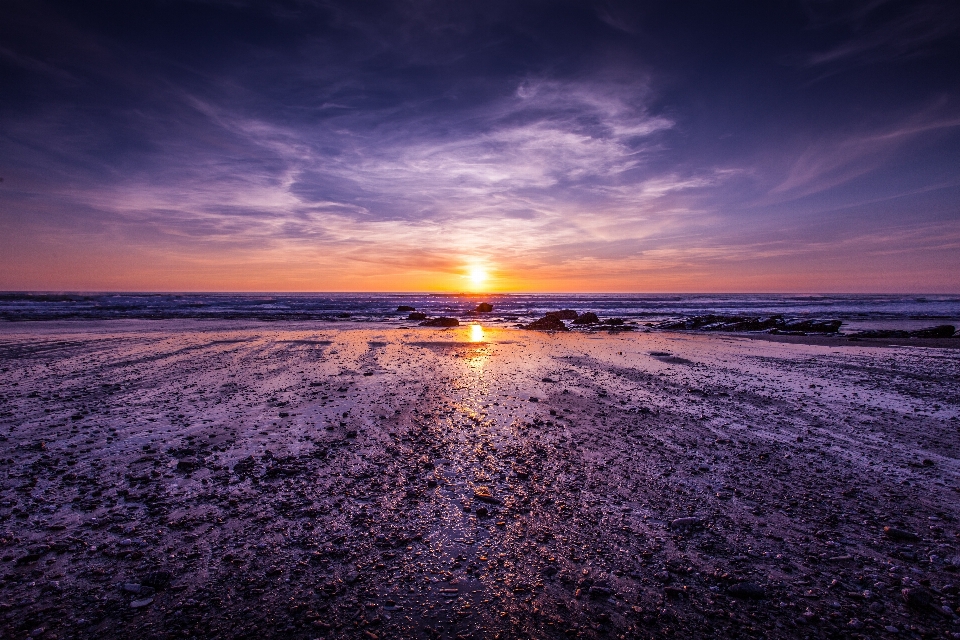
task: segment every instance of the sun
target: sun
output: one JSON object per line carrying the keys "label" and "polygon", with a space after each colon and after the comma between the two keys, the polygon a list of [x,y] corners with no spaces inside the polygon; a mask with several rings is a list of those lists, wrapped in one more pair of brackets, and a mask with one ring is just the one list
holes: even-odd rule
{"label": "sun", "polygon": [[475,287],[482,287],[488,278],[488,274],[484,268],[477,266],[469,268],[468,277],[471,283]]}

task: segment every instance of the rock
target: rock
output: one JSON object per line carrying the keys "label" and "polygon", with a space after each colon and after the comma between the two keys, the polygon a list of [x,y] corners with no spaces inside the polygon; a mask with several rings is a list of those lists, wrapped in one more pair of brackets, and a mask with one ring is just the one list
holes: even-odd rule
{"label": "rock", "polygon": [[888,526],[884,526],[884,535],[891,540],[900,541],[914,541],[919,540],[919,536],[911,532]]}
{"label": "rock", "polygon": [[766,598],[766,593],[764,588],[756,583],[748,582],[740,582],[729,587],[727,591],[731,596],[746,599],[762,599]]}
{"label": "rock", "polygon": [[953,336],[956,330],[955,326],[951,325],[940,325],[912,332],[910,333],[911,337],[924,338],[949,338]]}
{"label": "rock", "polygon": [[573,321],[573,324],[578,325],[584,325],[595,324],[599,323],[599,318],[595,313],[591,312],[587,312],[577,316]]}
{"label": "rock", "polygon": [[493,504],[499,504],[500,502],[497,498],[493,497],[488,487],[480,487],[475,490],[473,498],[477,500]]}
{"label": "rock", "polygon": [[613,590],[609,587],[598,585],[593,585],[588,590],[588,595],[591,599],[595,599],[608,598],[613,595]]}
{"label": "rock", "polygon": [[189,472],[194,470],[200,466],[198,461],[196,458],[188,457],[178,460],[176,467],[177,471],[184,472]]}
{"label": "rock", "polygon": [[445,317],[439,317],[421,322],[419,326],[436,327],[450,327],[459,326],[459,320],[455,318]]}
{"label": "rock", "polygon": [[940,325],[915,331],[897,330],[892,329],[888,330],[870,330],[858,332],[851,337],[860,338],[888,339],[891,338],[952,338],[956,331],[955,325]]}
{"label": "rock", "polygon": [[547,313],[545,317],[555,317],[561,320],[575,320],[578,316],[577,311],[567,309],[554,312]]}
{"label": "rock", "polygon": [[729,316],[713,314],[696,316],[680,320],[667,321],[659,324],[657,328],[669,330],[739,331],[769,331],[773,333],[781,333],[802,335],[807,332],[826,333],[836,333],[842,324],[841,320],[822,320],[800,319],[786,320],[780,315],[764,317]]}
{"label": "rock", "polygon": [[901,596],[908,607],[917,610],[924,610],[930,608],[933,604],[933,599],[930,593],[922,589],[914,587],[901,589]]}
{"label": "rock", "polygon": [[412,320],[419,321],[426,320],[427,316],[425,313],[419,312],[413,312],[408,315],[408,320]]}
{"label": "rock", "polygon": [[838,332],[842,324],[842,320],[793,320],[785,323],[784,328],[789,331],[817,332],[818,333],[834,333]]}
{"label": "rock", "polygon": [[140,608],[146,607],[153,603],[154,599],[153,597],[143,598],[144,599],[135,600],[130,603],[130,607],[135,609]]}
{"label": "rock", "polygon": [[529,330],[554,331],[567,331],[567,328],[563,321],[556,317],[549,315],[526,325],[522,328]]}
{"label": "rock", "polygon": [[474,311],[478,313],[488,313],[493,311],[493,305],[485,302],[479,304],[475,307]]}
{"label": "rock", "polygon": [[150,587],[157,590],[162,589],[169,585],[173,575],[168,571],[162,570],[156,570],[143,575],[141,581],[141,585]]}
{"label": "rock", "polygon": [[401,305],[397,307],[397,312],[414,312],[416,311],[415,307],[410,306],[406,305]]}
{"label": "rock", "polygon": [[699,527],[702,526],[702,519],[695,517],[681,517],[671,521],[670,526],[671,529],[679,529]]}
{"label": "rock", "polygon": [[485,507],[482,506],[476,509],[476,515],[479,517],[485,517],[489,515],[489,510]]}

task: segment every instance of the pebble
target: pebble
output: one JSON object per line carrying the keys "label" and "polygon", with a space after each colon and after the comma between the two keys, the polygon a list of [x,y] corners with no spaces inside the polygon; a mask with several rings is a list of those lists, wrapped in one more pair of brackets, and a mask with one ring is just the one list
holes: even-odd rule
{"label": "pebble", "polygon": [[916,609],[924,609],[932,605],[932,596],[922,589],[910,587],[902,589],[901,594],[904,600],[909,607]]}
{"label": "pebble", "polygon": [[702,525],[702,519],[695,517],[681,517],[671,521],[670,526],[673,529],[698,527]]}
{"label": "pebble", "polygon": [[750,599],[761,599],[766,598],[766,592],[764,588],[756,583],[748,582],[742,582],[733,585],[728,588],[728,592],[731,596]]}
{"label": "pebble", "polygon": [[892,540],[903,541],[915,541],[919,539],[918,535],[914,533],[900,529],[888,526],[884,526],[884,533],[886,537]]}
{"label": "pebble", "polygon": [[143,599],[135,600],[130,603],[130,607],[135,609],[138,608],[142,608],[147,606],[153,603],[154,599],[153,597],[149,597]]}

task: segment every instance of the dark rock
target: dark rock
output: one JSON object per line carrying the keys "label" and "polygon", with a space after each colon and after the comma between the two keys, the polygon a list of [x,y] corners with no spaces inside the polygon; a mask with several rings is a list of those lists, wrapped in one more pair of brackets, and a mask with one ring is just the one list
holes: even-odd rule
{"label": "dark rock", "polygon": [[493,305],[486,303],[479,303],[473,311],[480,313],[488,313],[493,311]]}
{"label": "dark rock", "polygon": [[141,578],[141,584],[158,590],[166,588],[172,579],[172,575],[171,572],[164,570],[158,570],[147,573]]}
{"label": "dark rock", "polygon": [[836,333],[840,328],[842,324],[842,320],[793,320],[787,322],[784,327],[787,331],[798,331],[824,333]]}
{"label": "dark rock", "polygon": [[911,532],[888,526],[884,526],[884,535],[891,540],[900,541],[914,541],[919,540],[919,536]]}
{"label": "dark rock", "polygon": [[16,565],[21,565],[35,562],[39,560],[43,555],[39,553],[29,553],[16,559]]}
{"label": "dark rock", "polygon": [[561,320],[575,320],[578,316],[577,312],[572,310],[566,309],[568,310],[563,310],[552,312],[546,314],[547,317],[555,317]]}
{"label": "dark rock", "polygon": [[397,307],[397,312],[414,312],[416,311],[415,307],[410,306],[406,305],[401,305]]}
{"label": "dark rock", "polygon": [[408,320],[412,320],[419,321],[426,320],[427,316],[425,313],[419,312],[413,312],[408,315]]}
{"label": "dark rock", "polygon": [[595,599],[608,598],[613,595],[613,590],[606,586],[599,585],[595,585],[590,587],[588,591],[588,595],[591,599]]}
{"label": "dark rock", "polygon": [[599,318],[595,313],[591,312],[587,312],[577,316],[574,320],[572,324],[579,325],[584,325],[595,324],[599,323]]}
{"label": "dark rock", "polygon": [[567,328],[563,321],[556,317],[548,315],[524,326],[523,328],[529,330],[556,331],[567,331]]}
{"label": "dark rock", "polygon": [[660,323],[657,327],[661,329],[672,330],[736,331],[768,331],[772,333],[803,334],[807,332],[824,333],[836,333],[842,324],[841,320],[830,320],[800,319],[786,320],[780,315],[765,317],[728,316],[711,314]]}
{"label": "dark rock", "polygon": [[176,466],[176,469],[181,472],[189,472],[194,470],[200,466],[198,460],[195,458],[187,457],[179,460]]}
{"label": "dark rock", "polygon": [[233,472],[242,478],[253,475],[253,472],[256,466],[256,460],[251,456],[249,456],[239,461],[234,465]]}
{"label": "dark rock", "polygon": [[728,592],[731,596],[744,599],[762,599],[766,598],[766,592],[764,588],[756,583],[748,582],[740,582],[729,587]]}
{"label": "dark rock", "polygon": [[670,524],[670,528],[675,529],[682,529],[693,528],[702,526],[702,519],[695,517],[682,517],[673,520]]}
{"label": "dark rock", "polygon": [[907,606],[916,610],[924,610],[933,607],[933,598],[930,593],[920,588],[911,587],[900,590],[902,597]]}
{"label": "dark rock", "polygon": [[459,320],[455,318],[445,317],[440,317],[425,321],[420,323],[420,326],[435,327],[450,327],[459,326]]}
{"label": "dark rock", "polygon": [[911,333],[911,337],[924,338],[949,338],[953,336],[956,330],[955,326],[951,325],[940,325],[912,332]]}
{"label": "dark rock", "polygon": [[872,330],[862,331],[852,335],[853,338],[863,339],[864,338],[882,339],[899,338],[951,338],[956,332],[955,326],[951,325],[941,325],[937,326],[915,331],[897,330]]}

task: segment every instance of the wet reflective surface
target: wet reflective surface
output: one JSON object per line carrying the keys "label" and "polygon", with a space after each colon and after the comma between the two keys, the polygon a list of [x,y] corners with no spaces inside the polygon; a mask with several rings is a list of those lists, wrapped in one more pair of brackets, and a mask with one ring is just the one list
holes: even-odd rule
{"label": "wet reflective surface", "polygon": [[666,334],[556,335],[470,325],[448,330],[333,330],[304,325],[165,323],[4,326],[0,339],[2,389],[0,511],[4,559],[0,584],[0,630],[5,636],[111,637],[535,637],[827,637],[842,633],[883,634],[888,625],[923,632],[955,627],[943,608],[960,605],[949,585],[957,568],[957,464],[960,356],[956,350],[784,344],[726,337]]}

